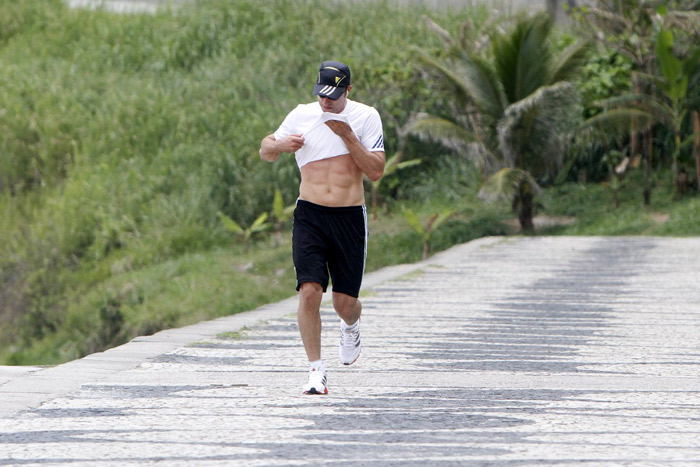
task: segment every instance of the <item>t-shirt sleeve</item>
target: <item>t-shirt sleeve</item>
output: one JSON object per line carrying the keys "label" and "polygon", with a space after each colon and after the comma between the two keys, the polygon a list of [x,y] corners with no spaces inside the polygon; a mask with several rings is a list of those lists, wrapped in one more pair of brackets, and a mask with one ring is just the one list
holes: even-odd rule
{"label": "t-shirt sleeve", "polygon": [[300,133],[296,129],[296,124],[297,120],[296,116],[300,107],[298,106],[290,112],[286,117],[278,129],[273,134],[276,140],[295,134]]}
{"label": "t-shirt sleeve", "polygon": [[384,144],[382,123],[379,114],[376,109],[372,108],[364,125],[364,129],[361,141],[364,147],[370,151],[384,151]]}

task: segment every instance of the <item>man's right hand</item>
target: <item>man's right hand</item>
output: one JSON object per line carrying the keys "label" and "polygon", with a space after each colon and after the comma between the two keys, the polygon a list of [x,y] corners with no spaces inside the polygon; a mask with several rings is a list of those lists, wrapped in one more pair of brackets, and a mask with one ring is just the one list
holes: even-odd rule
{"label": "man's right hand", "polygon": [[261,159],[270,162],[276,161],[282,153],[294,153],[302,147],[304,143],[304,139],[301,134],[291,135],[276,141],[273,134],[264,137],[261,143],[261,147],[259,152]]}
{"label": "man's right hand", "polygon": [[277,149],[284,153],[294,153],[302,147],[304,143],[304,138],[300,133],[295,135],[291,135],[276,141],[276,145]]}

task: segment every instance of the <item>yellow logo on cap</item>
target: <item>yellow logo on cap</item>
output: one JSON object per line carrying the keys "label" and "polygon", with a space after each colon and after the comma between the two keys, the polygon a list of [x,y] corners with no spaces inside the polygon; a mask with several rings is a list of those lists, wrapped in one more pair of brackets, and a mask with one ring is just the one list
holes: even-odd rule
{"label": "yellow logo on cap", "polygon": [[335,78],[336,86],[339,82],[339,80],[340,82],[343,78],[336,76]]}

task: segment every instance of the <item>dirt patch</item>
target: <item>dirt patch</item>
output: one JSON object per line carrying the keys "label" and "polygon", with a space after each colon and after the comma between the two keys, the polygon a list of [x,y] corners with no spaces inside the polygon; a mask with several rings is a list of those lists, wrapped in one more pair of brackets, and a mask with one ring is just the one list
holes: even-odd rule
{"label": "dirt patch", "polygon": [[[534,217],[533,222],[536,231],[539,229],[555,226],[563,226],[570,225],[576,222],[576,218],[572,217],[558,216],[549,216],[541,214]],[[520,225],[518,219],[510,219],[504,222],[515,232],[520,232]]]}
{"label": "dirt patch", "polygon": [[669,217],[669,213],[652,213],[650,216],[652,220],[658,224],[663,224],[668,221]]}

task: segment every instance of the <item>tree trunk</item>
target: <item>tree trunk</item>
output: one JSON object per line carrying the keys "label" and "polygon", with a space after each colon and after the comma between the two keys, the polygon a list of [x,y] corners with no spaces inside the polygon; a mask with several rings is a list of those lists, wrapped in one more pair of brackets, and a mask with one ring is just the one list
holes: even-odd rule
{"label": "tree trunk", "polygon": [[636,118],[633,117],[630,123],[630,142],[629,153],[630,159],[637,155],[642,153],[638,148],[642,145],[639,144],[640,139],[640,135],[637,131],[637,125]]}
{"label": "tree trunk", "polygon": [[534,231],[533,215],[534,207],[534,198],[530,184],[524,181],[520,186],[520,191],[519,195],[520,199],[518,216],[519,214],[519,223],[523,232],[530,232]]}
{"label": "tree trunk", "polygon": [[376,221],[378,218],[377,212],[378,196],[378,189],[376,186],[372,185],[371,190],[371,203],[372,219]]}
{"label": "tree trunk", "polygon": [[275,226],[275,239],[274,246],[277,248],[281,246],[282,240],[282,224],[281,222],[277,222]]}
{"label": "tree trunk", "polygon": [[546,8],[549,16],[558,23],[563,23],[567,21],[569,17],[570,13],[572,9],[577,7],[577,0],[546,0]]}
{"label": "tree trunk", "polygon": [[692,111],[693,131],[695,134],[693,145],[693,151],[695,163],[695,178],[696,188],[700,193],[700,111]]}
{"label": "tree trunk", "polygon": [[558,15],[559,7],[559,0],[547,0],[546,3],[547,12],[551,18],[556,20]]}
{"label": "tree trunk", "polygon": [[651,162],[651,158],[650,145],[648,139],[650,139],[650,132],[645,132],[640,139],[641,139],[642,153],[644,161],[644,187],[643,191],[644,205],[649,207],[651,204],[651,185],[650,178]]}
{"label": "tree trunk", "polygon": [[[632,157],[636,154],[641,153],[643,144],[642,141],[643,135],[639,128],[639,122],[637,118],[633,117],[630,123],[630,157]],[[632,76],[633,92],[638,95],[644,94],[644,89],[639,76],[634,72]],[[649,67],[642,63],[636,63],[636,68],[639,70],[644,70]],[[638,105],[640,101],[634,101],[631,105]],[[646,70],[650,73],[652,71]]]}
{"label": "tree trunk", "polygon": [[675,129],[675,147],[674,152],[672,156],[672,170],[674,182],[674,199],[678,199],[683,193],[684,189],[683,184],[684,186],[685,181],[681,180],[684,173],[681,169],[679,162],[680,154],[680,148],[681,140],[680,129]]}

